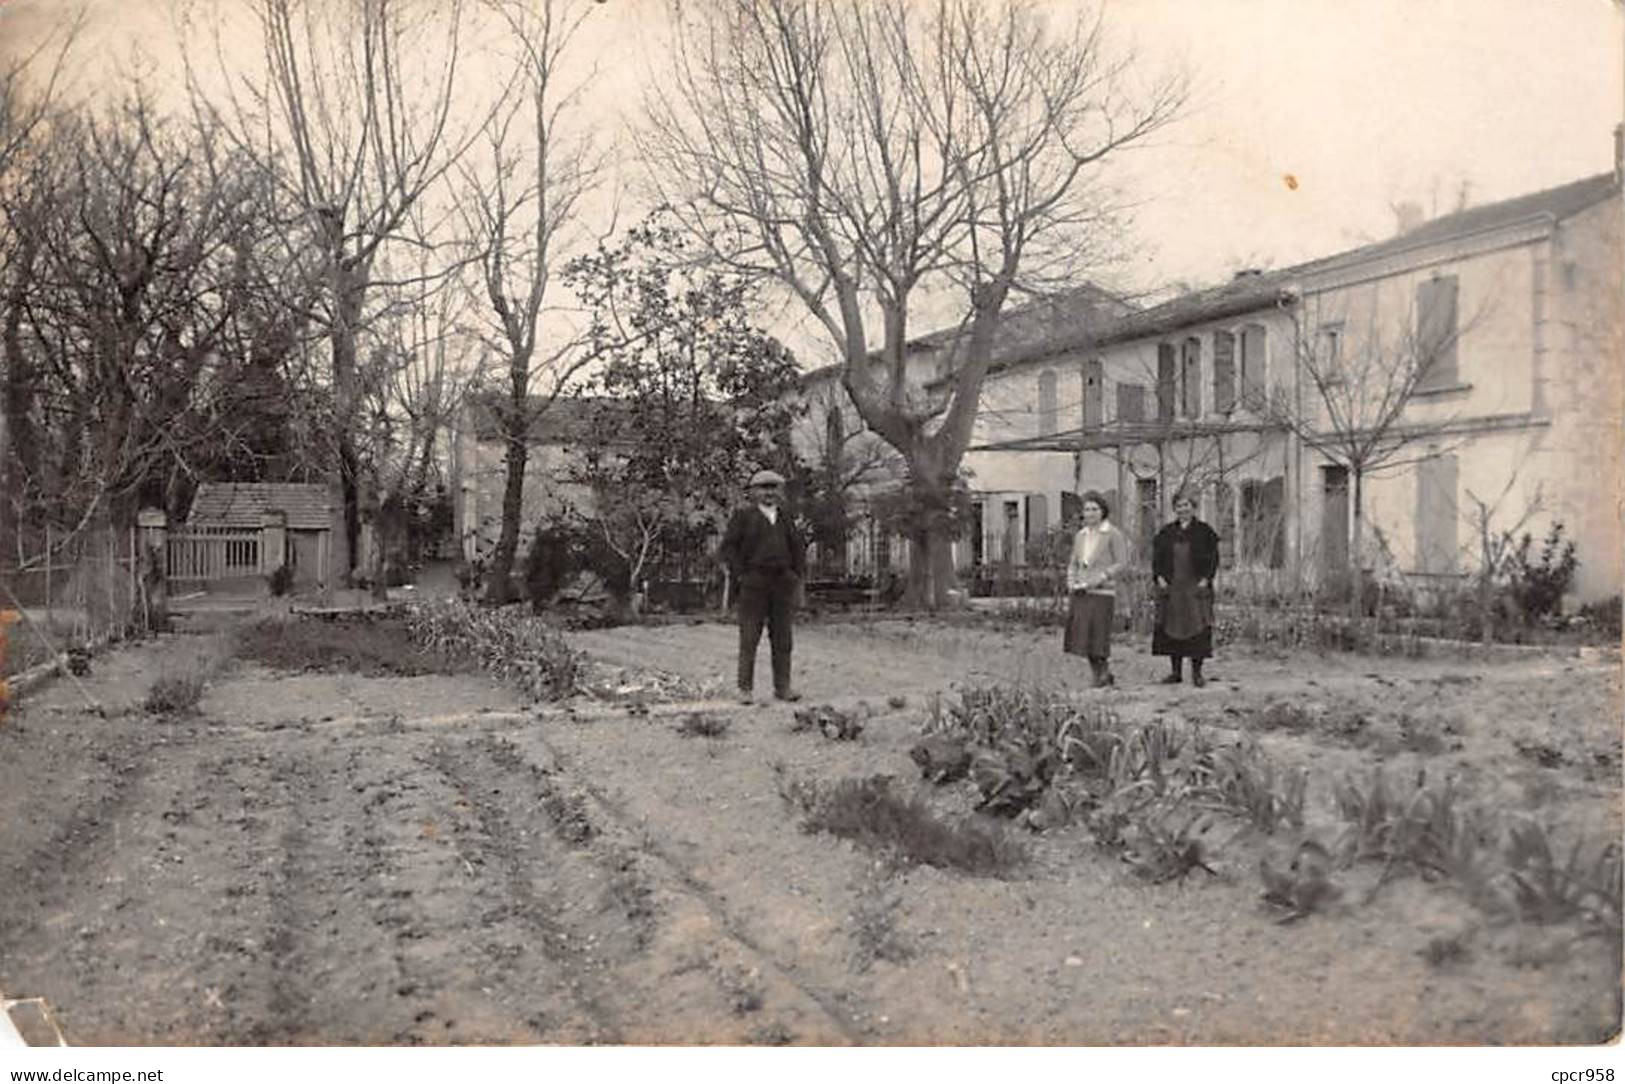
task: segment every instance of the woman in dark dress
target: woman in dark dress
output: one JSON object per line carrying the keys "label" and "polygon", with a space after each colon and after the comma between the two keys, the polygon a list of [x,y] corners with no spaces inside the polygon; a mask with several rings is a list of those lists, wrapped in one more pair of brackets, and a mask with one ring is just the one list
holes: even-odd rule
{"label": "woman in dark dress", "polygon": [[1157,618],[1152,641],[1152,655],[1170,657],[1172,670],[1162,683],[1174,684],[1183,681],[1183,659],[1192,659],[1192,683],[1200,688],[1206,683],[1202,670],[1203,661],[1212,654],[1213,580],[1219,565],[1218,535],[1210,526],[1195,517],[1195,500],[1189,493],[1181,492],[1174,499],[1175,520],[1159,530],[1152,542],[1152,569],[1158,593]]}

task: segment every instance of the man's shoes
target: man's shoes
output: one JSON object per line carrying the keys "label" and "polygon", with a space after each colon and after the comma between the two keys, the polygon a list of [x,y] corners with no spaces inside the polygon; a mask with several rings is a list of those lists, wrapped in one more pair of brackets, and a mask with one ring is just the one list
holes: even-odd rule
{"label": "man's shoes", "polygon": [[786,702],[793,702],[801,700],[801,694],[793,689],[789,689],[781,692],[775,692],[775,699]]}
{"label": "man's shoes", "polygon": [[748,689],[740,689],[737,693],[737,703],[744,705],[750,705],[754,704],[754,698],[753,691]]}
{"label": "man's shoes", "polygon": [[1183,679],[1182,675],[1170,673],[1160,680],[1160,684],[1181,684]]}

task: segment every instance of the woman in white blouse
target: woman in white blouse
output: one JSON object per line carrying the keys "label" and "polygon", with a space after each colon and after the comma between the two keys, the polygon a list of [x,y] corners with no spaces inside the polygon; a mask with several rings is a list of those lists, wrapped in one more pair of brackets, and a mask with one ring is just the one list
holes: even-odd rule
{"label": "woman in white blouse", "polygon": [[1096,688],[1115,684],[1108,665],[1114,608],[1116,580],[1128,560],[1128,544],[1124,535],[1109,523],[1109,504],[1101,493],[1092,490],[1082,495],[1083,526],[1076,534],[1067,573],[1067,584],[1070,595],[1070,611],[1063,642],[1063,651],[1089,658]]}

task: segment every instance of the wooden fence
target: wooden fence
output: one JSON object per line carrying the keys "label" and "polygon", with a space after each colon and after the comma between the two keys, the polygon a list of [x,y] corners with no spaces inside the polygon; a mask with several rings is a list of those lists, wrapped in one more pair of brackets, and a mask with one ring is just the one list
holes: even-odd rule
{"label": "wooden fence", "polygon": [[166,544],[166,576],[172,582],[217,580],[235,577],[263,574],[261,558],[261,532],[257,530],[240,530],[203,528],[169,533]]}

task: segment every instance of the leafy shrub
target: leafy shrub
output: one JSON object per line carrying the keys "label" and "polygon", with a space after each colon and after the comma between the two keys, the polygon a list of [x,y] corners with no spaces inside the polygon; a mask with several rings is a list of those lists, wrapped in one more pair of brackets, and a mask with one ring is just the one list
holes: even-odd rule
{"label": "leafy shrub", "polygon": [[1512,592],[1527,625],[1536,624],[1540,619],[1556,612],[1562,597],[1569,587],[1578,564],[1574,541],[1563,539],[1564,525],[1557,521],[1551,527],[1541,545],[1538,555],[1531,556],[1532,537],[1526,533],[1510,556],[1509,569]]}
{"label": "leafy shrub", "polygon": [[144,710],[157,715],[178,715],[195,713],[206,685],[206,677],[200,673],[192,673],[160,676],[153,682],[143,703]]}
{"label": "leafy shrub", "polygon": [[850,712],[837,709],[830,705],[817,705],[794,711],[791,731],[797,733],[816,730],[829,740],[844,741],[856,740],[862,733],[864,725],[857,712]]}
{"label": "leafy shrub", "polygon": [[1580,918],[1590,925],[1617,933],[1621,922],[1621,853],[1616,844],[1603,845],[1593,858],[1587,858],[1583,841],[1575,841],[1565,861],[1560,862],[1545,827],[1532,822],[1513,826],[1509,831],[1504,854],[1513,891],[1513,902],[1520,919],[1545,924]]}
{"label": "leafy shrub", "polygon": [[901,798],[891,790],[891,777],[880,775],[829,782],[790,780],[779,766],[780,794],[801,814],[804,831],[828,833],[900,860],[984,876],[1006,876],[1027,861],[1026,850],[998,829],[968,821],[952,822],[942,819],[917,798]]}
{"label": "leafy shrub", "polygon": [[516,686],[536,700],[558,699],[573,694],[582,675],[582,661],[556,630],[517,607],[493,609],[476,607],[462,601],[444,600],[413,608],[407,620],[413,641],[434,652],[465,660]]}
{"label": "leafy shrub", "polygon": [[1279,770],[1252,740],[1218,750],[1213,758],[1213,786],[1224,808],[1238,815],[1263,832],[1273,834],[1282,824],[1298,828],[1303,826],[1308,773],[1306,768],[1287,775]]}
{"label": "leafy shrub", "polygon": [[1586,624],[1613,641],[1618,641],[1622,635],[1622,606],[1625,606],[1621,595],[1616,594],[1613,598],[1587,604],[1581,608],[1578,615]]}
{"label": "leafy shrub", "polygon": [[724,717],[712,715],[701,712],[692,712],[685,715],[675,730],[680,736],[689,737],[721,738],[729,731],[729,721]]}
{"label": "leafy shrub", "polygon": [[532,537],[525,564],[525,579],[528,596],[535,608],[539,609],[549,603],[580,566],[576,555],[581,543],[578,532],[559,525],[551,525],[536,531]]}
{"label": "leafy shrub", "polygon": [[271,596],[282,597],[289,593],[293,585],[294,577],[293,570],[285,563],[278,566],[268,577],[268,585]]}

